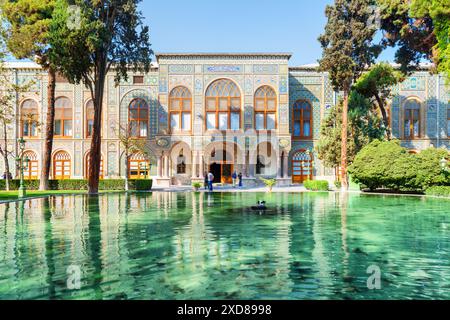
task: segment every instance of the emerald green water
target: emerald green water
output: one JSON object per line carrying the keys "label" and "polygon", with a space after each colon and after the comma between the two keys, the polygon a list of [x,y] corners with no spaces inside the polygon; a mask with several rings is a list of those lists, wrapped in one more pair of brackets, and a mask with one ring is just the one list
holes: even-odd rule
{"label": "emerald green water", "polygon": [[[190,193],[155,193],[151,194],[108,194],[97,197],[72,196],[41,199],[0,205],[0,299],[433,299],[450,299],[450,201],[415,197],[376,196],[353,194],[348,195],[311,193],[297,194],[279,193],[267,194],[233,193],[198,194]],[[367,286],[367,267],[377,265],[381,272],[381,290],[370,290]],[[272,210],[262,216],[247,208],[263,198]],[[69,288],[67,282],[73,267],[80,271],[80,289]]]}

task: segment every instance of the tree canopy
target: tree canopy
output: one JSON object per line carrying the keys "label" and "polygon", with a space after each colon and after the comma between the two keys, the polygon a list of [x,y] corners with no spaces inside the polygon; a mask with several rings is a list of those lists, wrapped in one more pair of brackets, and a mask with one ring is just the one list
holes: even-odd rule
{"label": "tree canopy", "polygon": [[413,0],[409,1],[399,0],[377,0],[381,13],[381,28],[384,34],[382,42],[384,46],[398,47],[395,59],[401,66],[401,70],[405,73],[416,69],[419,63],[424,59],[434,62],[437,67],[437,71],[445,73],[449,77],[450,65],[449,58],[450,49],[449,45],[450,29],[450,2],[447,0]]}

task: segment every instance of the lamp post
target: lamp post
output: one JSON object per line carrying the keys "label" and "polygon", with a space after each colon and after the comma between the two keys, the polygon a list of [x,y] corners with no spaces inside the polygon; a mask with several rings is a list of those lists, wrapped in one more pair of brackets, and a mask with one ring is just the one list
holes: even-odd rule
{"label": "lamp post", "polygon": [[28,157],[23,158],[23,155],[26,141],[22,137],[18,140],[20,152],[20,156],[17,157],[16,160],[17,161],[20,173],[20,184],[18,196],[20,198],[24,198],[26,195],[26,188],[24,184],[24,170],[28,164],[29,160]]}

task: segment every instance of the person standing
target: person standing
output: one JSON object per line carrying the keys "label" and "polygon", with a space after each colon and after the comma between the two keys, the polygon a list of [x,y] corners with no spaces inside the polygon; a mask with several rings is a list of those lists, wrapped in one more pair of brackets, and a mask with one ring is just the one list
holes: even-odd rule
{"label": "person standing", "polygon": [[210,171],[208,174],[208,181],[209,191],[212,192],[213,190],[213,186],[214,176]]}
{"label": "person standing", "polygon": [[237,172],[235,171],[233,171],[232,176],[232,185],[234,189],[236,186],[237,176]]}
{"label": "person standing", "polygon": [[208,174],[206,171],[204,174],[204,188],[206,191],[209,187],[209,183]]}
{"label": "person standing", "polygon": [[242,173],[240,172],[238,176],[239,182],[239,187],[242,187],[243,185],[242,181],[243,177]]}

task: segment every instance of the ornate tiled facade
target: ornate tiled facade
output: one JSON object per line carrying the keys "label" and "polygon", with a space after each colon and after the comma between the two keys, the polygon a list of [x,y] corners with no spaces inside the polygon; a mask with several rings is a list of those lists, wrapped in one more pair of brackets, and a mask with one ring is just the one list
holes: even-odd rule
{"label": "ornate tiled facade", "polygon": [[[289,67],[290,53],[263,53],[259,54],[159,54],[149,74],[130,74],[128,79],[117,85],[114,81],[114,74],[108,75],[105,90],[102,129],[102,177],[107,178],[118,178],[127,174],[122,146],[117,137],[118,126],[126,126],[130,121],[130,105],[137,101],[144,101],[147,108],[145,123],[146,158],[150,163],[149,175],[160,185],[189,184],[193,181],[202,181],[205,172],[215,170],[225,183],[231,171],[242,172],[246,183],[256,183],[258,176],[275,176],[281,185],[299,181],[294,178],[300,174],[304,177],[333,179],[334,170],[323,167],[317,156],[315,147],[319,138],[321,121],[340,97],[340,93],[334,92],[327,74],[319,72],[315,66]],[[395,88],[390,110],[390,119],[393,136],[402,140],[403,145],[414,150],[419,150],[432,146],[449,148],[448,116],[450,93],[442,76],[432,75],[426,70],[416,72]],[[68,154],[71,179],[85,178],[87,171],[87,156],[90,146],[90,140],[87,136],[87,107],[91,93],[81,85],[72,85],[66,82],[57,82],[56,97],[67,97],[71,103],[71,119],[73,128],[70,136],[54,138],[54,154],[62,151]],[[19,62],[10,64],[11,81],[22,83],[34,78],[33,88],[17,100],[16,122],[8,128],[8,134],[10,150],[17,150],[17,141],[22,132],[20,119],[23,102],[30,99],[36,102],[38,123],[44,124],[47,106],[47,77],[37,65]],[[178,87],[184,87],[189,93],[189,116],[182,121],[191,121],[185,129],[174,132],[171,114],[171,94]],[[405,137],[405,104],[413,98],[420,106],[420,122],[416,138]],[[238,89],[239,97],[230,97],[228,110],[222,110],[221,97],[209,96],[208,89],[221,78]],[[275,101],[276,111],[270,111],[262,118],[262,112],[256,108],[257,92],[264,87],[269,88],[271,100]],[[43,125],[35,137],[26,138],[26,149],[36,154],[37,171],[40,170],[43,145]],[[299,129],[293,108],[301,100],[311,107],[310,121]],[[207,101],[217,101],[217,130],[210,130]],[[265,119],[264,125],[274,122],[272,130],[259,130],[257,119]],[[299,111],[299,121],[305,121],[309,111]],[[228,131],[218,127],[227,124],[219,121],[228,121]],[[298,162],[294,159],[311,159]]]}

